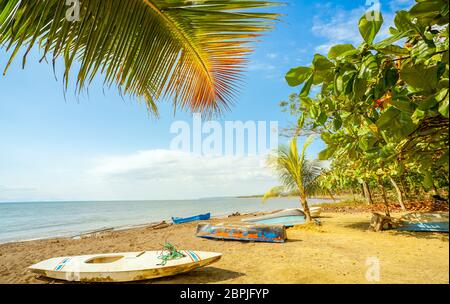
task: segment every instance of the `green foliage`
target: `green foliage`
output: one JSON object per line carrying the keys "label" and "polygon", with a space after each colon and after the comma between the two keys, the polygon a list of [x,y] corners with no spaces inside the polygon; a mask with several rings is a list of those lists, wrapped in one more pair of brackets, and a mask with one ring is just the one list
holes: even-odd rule
{"label": "green foliage", "polygon": [[263,202],[270,198],[279,196],[285,193],[295,193],[299,195],[304,209],[307,210],[307,197],[315,193],[318,185],[317,182],[317,178],[321,172],[321,164],[316,161],[311,161],[306,159],[306,150],[312,143],[315,137],[311,136],[306,139],[300,154],[297,147],[297,139],[295,136],[291,141],[289,147],[284,146],[280,146],[276,154],[270,156],[268,160],[268,165],[273,168],[278,175],[282,185],[272,188],[266,192],[263,198]]}
{"label": "green foliage", "polygon": [[[361,17],[358,25],[363,41],[358,48],[348,44],[334,45],[326,57],[316,53],[311,66],[307,70],[303,68],[302,82],[290,82],[294,87],[303,84],[299,94],[282,106],[291,106],[291,113],[302,117],[297,132],[319,133],[327,146],[319,155],[320,160],[332,160],[331,171],[326,174],[327,186],[338,185],[344,188],[366,182],[376,184],[388,177],[396,177],[398,181],[406,181],[408,176],[412,176],[427,189],[433,188],[433,181],[445,174],[448,187],[448,162],[443,158],[448,157],[449,95],[448,81],[449,77],[448,45],[449,41],[448,2],[441,0],[420,0],[408,11],[397,11],[390,34],[386,39],[376,42],[376,36],[383,23],[382,15],[372,12]],[[311,85],[321,86],[320,94],[310,96]]]}

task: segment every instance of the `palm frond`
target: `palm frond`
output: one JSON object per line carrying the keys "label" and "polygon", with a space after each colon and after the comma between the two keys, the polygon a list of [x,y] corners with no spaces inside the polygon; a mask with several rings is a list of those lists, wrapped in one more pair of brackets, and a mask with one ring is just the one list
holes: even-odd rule
{"label": "palm frond", "polygon": [[65,17],[68,7],[65,0],[0,0],[0,42],[11,54],[5,73],[21,48],[26,48],[23,65],[31,48],[37,44],[43,51],[43,59],[51,54],[53,64],[59,56],[63,58],[65,67],[64,79],[67,85],[70,71],[76,61],[81,64],[76,78],[78,90],[86,87],[98,73],[103,74],[106,86],[117,85],[124,93],[144,98],[151,109],[155,107],[155,102],[162,99],[172,99],[175,108],[188,108],[193,111],[218,112],[227,108],[238,90],[239,81],[246,62],[246,57],[252,50],[247,44],[271,28],[278,15],[269,13],[255,12],[250,10],[278,4],[270,1],[244,0],[208,0],[196,1],[172,0],[80,0],[80,21],[69,22]]}
{"label": "palm frond", "polygon": [[[317,178],[322,173],[322,162],[315,160],[311,161],[306,159],[305,155],[307,147],[313,142],[314,137],[309,137],[304,144],[301,154],[299,156],[297,145],[297,138],[292,139],[289,147],[284,146],[280,146],[277,153],[268,157],[268,165],[274,169],[277,173],[284,190],[294,193],[304,194],[306,195],[315,193],[318,186]],[[270,194],[275,193],[272,188],[267,194],[268,197],[274,197]]]}

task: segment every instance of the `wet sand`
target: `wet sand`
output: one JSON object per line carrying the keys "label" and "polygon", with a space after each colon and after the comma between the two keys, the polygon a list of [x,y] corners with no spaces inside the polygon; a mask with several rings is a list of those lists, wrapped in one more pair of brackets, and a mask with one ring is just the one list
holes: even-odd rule
{"label": "wet sand", "polygon": [[[60,256],[133,251],[160,250],[166,240],[182,249],[222,252],[223,258],[213,265],[176,276],[140,282],[146,284],[169,283],[444,283],[449,284],[449,240],[448,233],[416,233],[391,231],[373,232],[367,230],[371,217],[371,213],[322,213],[322,226],[288,229],[288,242],[281,244],[209,240],[195,237],[197,223],[174,225],[156,230],[146,227],[122,231],[106,232],[97,236],[78,239],[64,238],[12,243],[0,245],[0,283],[65,283],[60,281],[38,277],[25,269],[34,263],[53,257]],[[369,269],[365,262],[379,261],[380,271],[380,281],[368,282],[365,276]],[[224,219],[214,219],[209,222],[238,222],[243,216]]]}

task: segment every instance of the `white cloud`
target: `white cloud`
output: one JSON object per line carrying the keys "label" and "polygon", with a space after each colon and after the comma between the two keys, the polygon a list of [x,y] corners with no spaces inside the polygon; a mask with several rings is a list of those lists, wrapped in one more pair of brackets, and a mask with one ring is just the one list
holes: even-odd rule
{"label": "white cloud", "polygon": [[248,66],[248,70],[251,71],[272,71],[276,69],[277,68],[273,65],[268,63],[260,62],[256,60],[255,60]]}
{"label": "white cloud", "polygon": [[184,152],[167,150],[149,150],[145,151],[140,151],[134,154],[122,156],[111,156],[98,159],[97,164],[91,171],[92,175],[108,180],[149,181],[149,182],[162,181],[172,182],[181,180],[186,181],[191,181],[204,182],[210,185],[215,181],[224,182],[259,180],[265,180],[271,176],[270,172],[265,166],[265,156],[247,156],[243,157],[227,156],[212,156],[196,155]]}
{"label": "white cloud", "polygon": [[263,193],[267,188],[276,184],[276,178],[271,170],[266,167],[266,156],[246,156],[242,157],[228,156],[206,156],[168,150],[147,150],[128,155],[102,157],[96,160],[93,168],[89,170],[90,179],[103,189],[110,189],[112,195],[116,197],[126,197],[132,199],[173,199],[256,194]]}
{"label": "white cloud", "polygon": [[12,187],[0,186],[0,201],[95,200],[150,200],[193,199],[207,197],[216,197],[261,194],[278,183],[276,177],[266,165],[266,156],[202,156],[183,152],[167,150],[146,150],[124,155],[112,155],[99,157],[92,159],[89,166],[56,171],[39,179],[32,178],[23,181],[26,187]]}

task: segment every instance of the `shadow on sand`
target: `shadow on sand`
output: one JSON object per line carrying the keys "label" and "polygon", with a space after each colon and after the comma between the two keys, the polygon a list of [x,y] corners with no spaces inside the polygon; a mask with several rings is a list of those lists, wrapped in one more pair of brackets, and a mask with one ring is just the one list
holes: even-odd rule
{"label": "shadow on sand", "polygon": [[[212,283],[220,281],[224,281],[234,279],[245,275],[244,273],[236,272],[224,269],[213,267],[204,267],[186,273],[168,277],[154,279],[148,280],[125,283],[126,284],[193,284]],[[37,277],[37,279],[47,284],[92,284],[92,283],[75,282],[71,282],[49,278],[43,277]],[[97,282],[93,284],[111,284],[112,283],[101,283]],[[113,283],[112,284],[124,284],[122,283]]]}
{"label": "shadow on sand", "polygon": [[[391,230],[387,230],[377,233],[387,233],[394,236],[412,237],[422,239],[436,239],[448,242],[449,240],[449,234],[444,232],[445,233],[439,232],[422,232],[398,231],[393,229]],[[363,231],[369,231],[370,221],[363,221],[361,222],[357,222],[353,223],[343,226],[344,227],[358,230]]]}
{"label": "shadow on sand", "polygon": [[245,275],[244,273],[232,271],[215,267],[208,267],[200,268],[187,273],[181,274],[175,276],[162,278],[146,281],[143,283],[158,284],[197,284],[212,283],[234,279]]}

